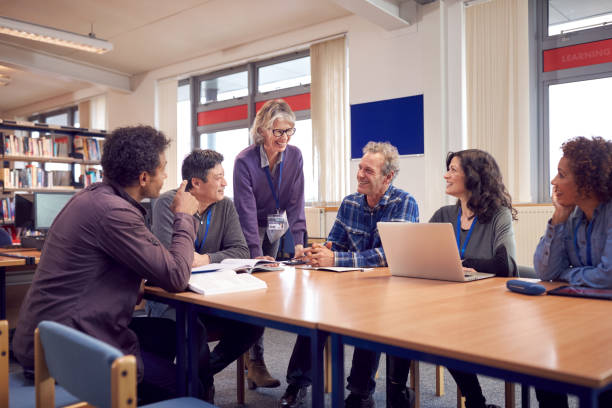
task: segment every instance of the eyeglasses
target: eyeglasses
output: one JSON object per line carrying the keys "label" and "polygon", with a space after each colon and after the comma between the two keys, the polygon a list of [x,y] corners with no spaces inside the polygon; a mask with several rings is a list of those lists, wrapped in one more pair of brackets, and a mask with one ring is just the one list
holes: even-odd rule
{"label": "eyeglasses", "polygon": [[289,128],[287,129],[272,129],[272,131],[273,135],[277,138],[279,138],[283,136],[283,134],[286,134],[288,138],[295,134],[296,129],[294,128]]}

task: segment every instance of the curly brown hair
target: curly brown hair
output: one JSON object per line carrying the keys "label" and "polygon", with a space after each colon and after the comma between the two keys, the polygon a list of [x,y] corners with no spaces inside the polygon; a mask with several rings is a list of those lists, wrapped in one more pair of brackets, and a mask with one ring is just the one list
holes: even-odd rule
{"label": "curly brown hair", "polygon": [[587,196],[593,195],[602,202],[608,202],[612,197],[612,142],[608,141],[601,137],[594,137],[590,139],[580,136],[571,139],[563,143],[561,148],[563,152],[563,157],[569,160],[569,166],[573,174],[579,193]]}
{"label": "curly brown hair", "polygon": [[[472,194],[467,203],[467,207],[477,216],[480,223],[488,223],[501,207],[506,207],[511,211],[513,220],[517,220],[517,211],[512,206],[512,202],[511,197],[503,183],[501,172],[498,165],[493,157],[487,152],[477,149],[470,149],[457,152],[451,152],[447,155],[446,164],[448,170],[452,159],[457,156],[460,161],[461,167],[465,174],[465,187]],[[459,199],[456,205],[460,205]]]}

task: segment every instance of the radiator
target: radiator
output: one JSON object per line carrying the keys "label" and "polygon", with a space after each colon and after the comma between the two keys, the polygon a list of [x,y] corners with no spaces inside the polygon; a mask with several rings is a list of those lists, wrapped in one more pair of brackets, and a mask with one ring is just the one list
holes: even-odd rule
{"label": "radiator", "polygon": [[325,219],[325,213],[324,208],[316,207],[305,207],[305,212],[307,232],[309,238],[326,238]]}
{"label": "radiator", "polygon": [[518,220],[513,223],[516,245],[516,260],[519,265],[533,266],[533,255],[541,236],[545,233],[546,224],[551,217],[554,209],[553,205],[533,205],[518,205],[515,207],[518,212]]}

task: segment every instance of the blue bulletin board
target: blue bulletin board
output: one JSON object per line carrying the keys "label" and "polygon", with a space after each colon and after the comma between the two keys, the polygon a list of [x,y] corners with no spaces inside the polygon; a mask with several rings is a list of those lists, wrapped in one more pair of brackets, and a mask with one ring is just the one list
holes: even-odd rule
{"label": "blue bulletin board", "polygon": [[397,147],[400,155],[407,155],[424,154],[424,121],[423,94],[413,96],[351,105],[351,159],[362,158],[362,150],[368,141],[387,141]]}

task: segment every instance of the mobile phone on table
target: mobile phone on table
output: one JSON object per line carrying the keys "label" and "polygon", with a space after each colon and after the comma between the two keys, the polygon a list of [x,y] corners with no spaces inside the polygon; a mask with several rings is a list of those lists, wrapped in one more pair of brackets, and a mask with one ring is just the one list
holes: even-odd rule
{"label": "mobile phone on table", "polygon": [[289,266],[302,265],[307,263],[306,261],[299,259],[292,259],[290,260],[281,262],[284,264]]}

